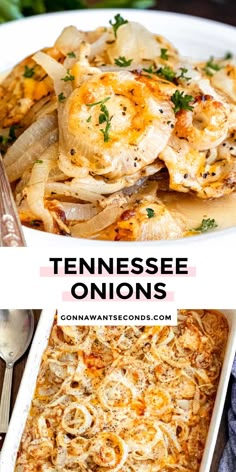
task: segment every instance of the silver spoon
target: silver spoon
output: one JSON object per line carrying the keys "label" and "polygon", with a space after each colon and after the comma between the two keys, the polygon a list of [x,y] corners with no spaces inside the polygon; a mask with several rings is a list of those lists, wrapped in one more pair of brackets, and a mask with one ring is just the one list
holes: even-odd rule
{"label": "silver spoon", "polygon": [[3,441],[5,434],[1,434],[7,432],[9,422],[10,402],[11,398],[12,376],[14,363],[24,354],[30,343],[32,337],[34,325],[34,316],[31,310],[27,309],[22,310],[12,309],[0,309],[0,356],[6,363],[0,406],[0,446]]}

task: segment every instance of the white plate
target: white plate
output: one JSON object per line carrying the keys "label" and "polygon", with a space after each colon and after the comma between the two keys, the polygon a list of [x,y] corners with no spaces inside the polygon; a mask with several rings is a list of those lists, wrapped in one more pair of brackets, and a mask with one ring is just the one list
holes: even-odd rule
{"label": "white plate", "polygon": [[[209,20],[171,13],[152,11],[104,9],[106,10],[92,10],[74,11],[36,16],[2,25],[0,29],[0,42],[1,46],[0,71],[7,70],[28,55],[43,47],[52,45],[64,27],[73,24],[80,29],[89,30],[101,25],[108,25],[110,20],[119,12],[127,19],[140,22],[152,31],[163,35],[177,47],[181,54],[195,58],[207,59],[210,55],[217,56],[223,56],[226,51],[235,51],[236,33],[236,28]],[[28,246],[45,246],[60,245],[74,247],[78,245],[78,240],[44,233],[28,228],[23,228]],[[222,237],[231,233],[232,229],[227,229],[214,232],[207,235],[208,239],[215,238],[218,234]],[[193,240],[206,239],[205,235],[179,240],[177,244],[191,244]],[[110,242],[89,241],[90,245],[106,245]],[[80,240],[80,245],[88,244],[88,240]],[[152,244],[162,244],[158,241],[152,241]],[[173,245],[173,240],[164,244]],[[121,243],[111,242],[116,245]],[[139,245],[148,244],[144,242]],[[233,231],[236,235],[236,228]]]}
{"label": "white plate", "polygon": [[[16,402],[0,459],[0,468],[1,472],[13,472],[16,456],[33,396],[38,373],[41,362],[42,355],[47,345],[54,317],[55,310],[43,310],[30,351],[22,380]],[[220,310],[227,318],[229,326],[229,335],[216,398],[204,452],[201,465],[199,472],[209,472],[218,432],[224,404],[230,375],[236,347],[236,310]]]}

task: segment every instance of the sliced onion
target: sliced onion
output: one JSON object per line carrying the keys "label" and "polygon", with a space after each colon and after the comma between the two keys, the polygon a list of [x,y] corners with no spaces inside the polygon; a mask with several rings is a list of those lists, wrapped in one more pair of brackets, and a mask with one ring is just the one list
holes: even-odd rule
{"label": "sliced onion", "polygon": [[54,83],[54,89],[55,87],[56,96],[63,92],[67,97],[71,92],[72,88],[71,83],[61,80],[67,75],[67,71],[65,67],[50,56],[44,52],[38,51],[33,57],[36,63],[43,67],[45,71],[52,79]]}
{"label": "sliced onion", "polygon": [[114,59],[120,56],[124,56],[128,59],[132,59],[132,64],[138,64],[142,63],[143,59],[155,60],[154,59],[160,56],[160,46],[156,40],[153,34],[149,31],[143,26],[138,23],[134,22],[129,22],[119,27],[117,31],[117,38],[114,44],[111,45],[107,50],[108,55],[112,63],[114,63]]}
{"label": "sliced onion", "polygon": [[70,197],[72,197],[78,200],[83,200],[89,202],[95,202],[101,199],[102,195],[91,191],[86,189],[80,189],[77,183],[77,185],[76,185],[72,182],[67,183],[57,182],[50,182],[46,184],[45,189],[45,195],[48,196],[53,196],[55,197],[59,195],[64,195]]}
{"label": "sliced onion", "polygon": [[103,467],[107,470],[110,470],[111,472],[115,472],[119,471],[126,461],[128,456],[128,448],[123,439],[115,433],[105,431],[100,433],[95,437],[94,441],[91,445],[89,452],[93,457],[94,462],[104,470]]}
{"label": "sliced onion", "polygon": [[47,149],[40,157],[40,163],[35,163],[33,167],[31,175],[27,189],[27,199],[29,206],[30,211],[40,220],[43,222],[45,231],[53,232],[53,219],[50,211],[45,208],[44,203],[44,196],[45,184],[48,178],[50,171],[54,165],[58,155],[58,147],[56,143]]}
{"label": "sliced onion", "polygon": [[81,204],[62,202],[64,203],[60,203],[60,205],[64,212],[67,220],[69,220],[84,221],[89,219],[96,215],[98,212],[98,208],[96,205],[92,204]]}
{"label": "sliced onion", "polygon": [[92,417],[87,408],[83,405],[81,405],[75,402],[71,402],[70,405],[65,408],[63,415],[61,424],[65,431],[69,433],[77,436],[83,434],[91,425],[92,421]]}
{"label": "sliced onion", "polygon": [[79,237],[83,237],[85,238],[91,236],[108,227],[117,220],[124,210],[118,203],[114,203],[106,208],[91,219],[87,222],[83,223],[79,223],[72,227],[71,228],[71,232],[72,236]]}
{"label": "sliced onion", "polygon": [[6,168],[7,174],[10,182],[14,182],[16,180],[21,177],[22,173],[37,160],[40,160],[40,157],[45,150],[52,144],[58,140],[58,132],[57,127],[43,136],[40,141],[34,142],[36,143],[28,148],[16,162]]}
{"label": "sliced onion", "polygon": [[29,127],[15,142],[9,149],[6,154],[4,158],[4,163],[6,167],[10,166],[12,164],[27,151],[29,147],[36,143],[36,142],[41,140],[44,135],[49,131],[54,129],[57,124],[57,119],[56,114],[50,114],[52,115],[47,115],[40,118]]}
{"label": "sliced onion", "polygon": [[91,44],[91,46],[89,58],[90,60],[96,56],[99,55],[105,51],[106,51],[107,47],[106,41],[109,39],[109,33],[110,32],[106,31],[95,41]]}
{"label": "sliced onion", "polygon": [[74,52],[79,49],[81,42],[85,40],[85,36],[84,32],[80,31],[74,26],[67,26],[69,27],[65,27],[58,38],[55,43],[55,47],[65,55],[66,55],[70,52]]}

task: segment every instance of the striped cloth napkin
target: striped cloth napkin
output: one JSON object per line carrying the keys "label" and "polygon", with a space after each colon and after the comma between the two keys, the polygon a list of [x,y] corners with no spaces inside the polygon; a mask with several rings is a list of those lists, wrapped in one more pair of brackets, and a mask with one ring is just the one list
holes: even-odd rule
{"label": "striped cloth napkin", "polygon": [[220,462],[219,470],[218,472],[236,472],[236,358],[235,356],[232,372],[233,381],[231,395],[231,407],[228,413],[228,425],[229,439]]}

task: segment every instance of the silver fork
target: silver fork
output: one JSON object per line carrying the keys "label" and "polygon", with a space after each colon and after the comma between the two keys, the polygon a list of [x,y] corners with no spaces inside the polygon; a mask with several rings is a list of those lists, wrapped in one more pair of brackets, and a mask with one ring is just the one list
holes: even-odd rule
{"label": "silver fork", "polygon": [[12,192],[6,173],[2,157],[0,152],[0,246],[5,247],[19,247],[26,246],[26,244],[18,214],[12,193]]}

